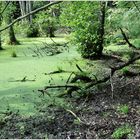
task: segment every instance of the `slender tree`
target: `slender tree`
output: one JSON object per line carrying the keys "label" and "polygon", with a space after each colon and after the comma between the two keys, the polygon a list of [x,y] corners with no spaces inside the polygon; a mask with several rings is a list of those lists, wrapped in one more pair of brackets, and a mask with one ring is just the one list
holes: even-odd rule
{"label": "slender tree", "polygon": [[[8,10],[7,8],[6,19],[8,24],[10,24],[14,18],[14,14],[16,11],[16,7],[15,2],[11,2],[10,5],[11,6]],[[9,29],[8,33],[9,35],[9,40],[8,44],[15,45],[16,43],[16,45],[20,44],[18,40],[16,38],[13,26],[12,25]]]}
{"label": "slender tree", "polygon": [[[2,24],[3,14],[8,6],[10,2],[7,2],[6,6],[5,4],[3,8],[3,4],[4,3],[0,2],[0,28]],[[1,31],[0,33],[0,50],[3,50],[2,46],[1,35]]]}
{"label": "slender tree", "polygon": [[[103,51],[104,39],[104,32],[105,18],[106,2],[93,1],[87,2],[83,1],[81,2],[77,1],[75,2],[70,2],[66,3],[63,9],[63,11],[61,15],[61,23],[69,27],[71,27],[73,34],[74,37],[72,38],[79,47],[82,57],[92,59],[101,57]],[[68,15],[69,12],[69,17]]]}
{"label": "slender tree", "polygon": [[[0,50],[3,50],[1,40],[1,31],[0,34]],[[1,28],[2,20],[2,15],[0,13],[0,26]],[[0,3],[0,8],[1,6],[1,1]],[[0,9],[0,11],[1,11],[1,10]]]}
{"label": "slender tree", "polygon": [[99,28],[97,33],[98,35],[98,40],[96,45],[97,49],[97,52],[98,56],[101,56],[102,54],[104,42],[104,34],[105,30],[104,32],[105,18],[105,10],[106,2],[101,1],[100,4],[100,9],[99,24]]}
{"label": "slender tree", "polygon": [[[19,45],[20,44],[18,40],[16,38],[13,26],[12,25],[9,29],[8,33],[9,35],[9,40],[8,44],[13,45]],[[12,22],[12,18],[10,14],[9,15],[7,21],[8,25],[9,24]]]}

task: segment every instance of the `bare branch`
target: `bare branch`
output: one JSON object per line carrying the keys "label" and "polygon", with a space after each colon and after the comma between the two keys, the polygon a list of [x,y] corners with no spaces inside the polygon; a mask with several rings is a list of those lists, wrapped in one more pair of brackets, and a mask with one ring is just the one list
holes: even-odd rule
{"label": "bare branch", "polygon": [[134,4],[136,8],[139,12],[140,14],[140,8],[137,6],[135,1],[133,1],[133,5]]}
{"label": "bare branch", "polygon": [[43,89],[45,90],[51,88],[67,88],[65,87],[70,88],[74,88],[72,87],[77,88],[81,88],[76,85],[55,85],[53,86],[47,86]]}
{"label": "bare branch", "polygon": [[124,39],[129,46],[130,48],[137,49],[136,46],[135,46],[131,43],[130,42],[127,37],[125,33],[121,27],[120,29]]}
{"label": "bare branch", "polygon": [[[111,76],[118,70],[119,70],[127,66],[128,66],[136,61],[140,59],[140,55],[136,56],[135,58],[131,59],[127,62],[118,66],[117,66],[113,68],[111,68]],[[88,85],[84,88],[87,89],[98,84],[100,84],[106,82],[110,79],[110,75],[100,80],[91,82],[88,84],[86,84]]]}
{"label": "bare branch", "polygon": [[1,11],[0,15],[2,16],[2,15],[10,3],[10,2],[9,0],[6,4],[6,5],[2,11]]}
{"label": "bare branch", "polygon": [[53,5],[63,2],[61,1],[55,1],[57,2],[52,2],[46,5],[34,10],[27,14],[23,16],[19,17],[12,22],[8,25],[5,27],[1,29],[0,28],[0,32],[1,32],[7,29],[13,25],[17,22],[29,16],[41,11],[50,7]]}

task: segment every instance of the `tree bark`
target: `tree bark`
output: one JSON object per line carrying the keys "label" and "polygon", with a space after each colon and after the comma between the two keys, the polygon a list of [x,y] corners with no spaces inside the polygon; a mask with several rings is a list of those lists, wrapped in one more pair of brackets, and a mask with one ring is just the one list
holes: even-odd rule
{"label": "tree bark", "polygon": [[[27,14],[31,12],[32,10],[32,2],[30,1],[26,1],[26,9],[25,13]],[[31,14],[28,18],[27,16],[27,20],[31,26],[32,22],[32,16]]]}
{"label": "tree bark", "polygon": [[[10,44],[10,45],[19,45],[20,44],[19,41],[16,39],[15,32],[14,32],[13,26],[12,26],[9,28],[9,32],[8,32],[9,33],[9,41],[8,44]],[[12,19],[11,16],[8,17],[8,24],[10,24],[12,22]],[[10,15],[10,14],[9,14]]]}
{"label": "tree bark", "polygon": [[[1,31],[0,34],[0,50],[3,50],[1,40]],[[1,28],[2,20],[2,11],[0,14],[0,26]],[[2,3],[0,1],[0,10],[1,12]]]}
{"label": "tree bark", "polygon": [[[32,1],[28,1],[28,7],[29,5],[28,9],[29,7],[29,12],[33,11],[32,10],[32,5],[33,7],[32,3],[33,5]],[[30,14],[29,19],[30,24],[32,24],[32,18],[33,20],[32,15],[31,16]]]}
{"label": "tree bark", "polygon": [[86,58],[93,59],[97,59],[101,57],[102,56],[104,41],[104,32],[105,20],[105,16],[106,2],[100,1],[100,7],[99,12],[100,10],[99,17],[98,22],[99,22],[97,26],[98,26],[97,28],[97,32],[96,36],[98,36],[94,38],[95,42],[96,43],[94,43],[90,41],[85,43],[86,42],[82,43],[86,45],[85,51],[84,49],[85,53],[83,53],[83,57]]}
{"label": "tree bark", "polygon": [[3,50],[1,40],[1,32],[0,35],[0,50]]}
{"label": "tree bark", "polygon": [[[24,16],[26,14],[25,9],[25,1],[19,1],[20,9],[21,12],[21,16]],[[25,20],[26,19],[22,19],[22,24]]]}
{"label": "tree bark", "polygon": [[101,56],[102,54],[103,49],[104,37],[104,31],[105,17],[105,12],[106,2],[102,2],[101,0],[100,4],[100,8],[101,6],[100,11],[99,23],[98,36],[98,40],[97,45],[98,43],[97,47],[98,46],[97,50],[98,56]]}

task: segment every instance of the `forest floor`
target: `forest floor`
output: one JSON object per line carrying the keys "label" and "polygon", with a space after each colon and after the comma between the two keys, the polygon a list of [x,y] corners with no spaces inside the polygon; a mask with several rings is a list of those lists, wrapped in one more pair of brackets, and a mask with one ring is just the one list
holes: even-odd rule
{"label": "forest floor", "polygon": [[[109,58],[91,61],[82,59],[74,47],[72,47],[62,53],[51,56],[46,56],[46,53],[41,56],[33,57],[36,53],[28,52],[29,45],[31,48],[32,38],[30,43],[28,38],[26,44],[27,45],[19,46],[16,50],[18,57],[16,58],[8,57],[7,51],[1,52],[0,61],[1,76],[2,78],[0,82],[2,86],[0,90],[1,105],[5,105],[6,113],[3,107],[0,119],[0,138],[37,138],[35,139],[44,138],[58,138],[62,139],[64,138],[79,139],[112,138],[140,138],[140,90],[139,86],[140,80],[139,76],[128,77],[124,76],[120,77],[120,73],[123,73],[126,69],[116,72],[112,79],[113,87],[110,81],[100,85],[92,87],[86,91],[86,96],[81,96],[74,92],[71,97],[59,98],[55,96],[64,91],[65,90],[53,89],[48,91],[52,94],[43,96],[36,91],[48,85],[60,84],[65,84],[69,76],[72,71],[78,71],[75,65],[78,64],[82,70],[90,72],[101,78],[109,74],[109,66],[113,66],[120,63],[115,59]],[[128,49],[127,45],[112,45],[105,48],[105,52],[113,54],[117,54],[127,61],[131,55],[131,50]],[[136,63],[126,68],[132,71],[139,71],[140,67],[139,61]],[[47,75],[47,73],[57,70],[63,70],[70,71],[70,73],[63,73]],[[28,77],[23,80],[30,80],[32,81],[21,82],[26,75]],[[8,105],[3,104],[5,98],[7,99]],[[29,53],[23,55],[24,50]],[[14,109],[10,105],[15,104]],[[36,80],[34,81],[34,75],[36,75]],[[58,38],[58,42],[63,40]],[[43,39],[38,39],[42,41]]]}

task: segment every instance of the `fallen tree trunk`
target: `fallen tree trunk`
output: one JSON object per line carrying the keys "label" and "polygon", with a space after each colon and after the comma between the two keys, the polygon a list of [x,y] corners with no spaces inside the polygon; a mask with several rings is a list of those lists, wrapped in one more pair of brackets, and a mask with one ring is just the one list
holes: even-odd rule
{"label": "fallen tree trunk", "polygon": [[106,82],[111,78],[109,77],[114,75],[113,74],[118,70],[120,70],[125,67],[128,66],[133,63],[137,60],[140,59],[140,55],[138,55],[138,56],[121,65],[117,66],[112,68],[113,67],[109,67],[111,68],[111,75],[108,76],[100,80],[89,83],[88,84],[85,88],[86,89],[87,89],[98,84],[100,84]]}

